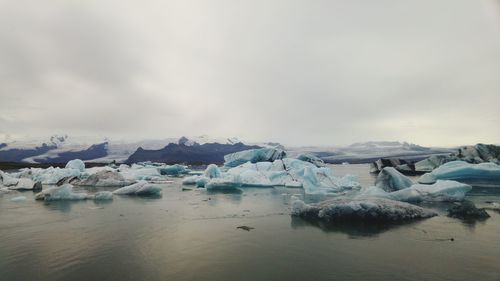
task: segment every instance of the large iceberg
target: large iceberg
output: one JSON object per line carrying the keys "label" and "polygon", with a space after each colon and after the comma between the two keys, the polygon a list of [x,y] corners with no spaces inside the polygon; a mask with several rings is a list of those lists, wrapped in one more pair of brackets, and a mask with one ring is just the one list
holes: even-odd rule
{"label": "large iceberg", "polygon": [[157,196],[161,195],[162,191],[160,187],[150,184],[146,181],[142,180],[134,184],[128,186],[122,187],[112,192],[114,193],[112,194],[125,195],[150,196]]}
{"label": "large iceberg", "polygon": [[225,160],[224,166],[229,168],[231,167],[235,167],[244,163],[249,162],[253,163],[262,162],[271,162],[280,159],[285,158],[286,154],[283,150],[275,148],[260,148],[254,149],[246,150],[230,154],[224,156],[224,162]]}
{"label": "large iceberg", "polygon": [[375,184],[378,187],[388,192],[394,191],[410,187],[414,184],[411,179],[405,176],[392,167],[384,167],[380,172],[377,177]]}
{"label": "large iceberg", "polygon": [[368,197],[377,197],[390,199],[399,201],[410,202],[432,201],[437,202],[447,202],[462,201],[465,197],[466,193],[470,191],[473,188],[469,185],[454,181],[448,181],[446,180],[442,181],[440,180],[431,185],[421,184],[415,184],[410,187],[391,192],[387,192],[381,188],[377,186],[370,187],[365,189],[358,195],[359,198]]}
{"label": "large iceberg", "polygon": [[381,198],[367,198],[357,199],[337,198],[314,204],[307,204],[300,200],[297,200],[292,203],[292,215],[301,217],[310,220],[317,220],[329,223],[342,222],[365,221],[394,222],[401,222],[432,217],[437,215],[435,212],[407,203]]}
{"label": "large iceberg", "polygon": [[418,182],[427,184],[436,182],[438,180],[454,180],[472,182],[480,181],[483,182],[500,181],[500,166],[493,163],[488,163],[472,164],[462,161],[453,161],[444,164],[431,172],[423,175],[418,180]]}

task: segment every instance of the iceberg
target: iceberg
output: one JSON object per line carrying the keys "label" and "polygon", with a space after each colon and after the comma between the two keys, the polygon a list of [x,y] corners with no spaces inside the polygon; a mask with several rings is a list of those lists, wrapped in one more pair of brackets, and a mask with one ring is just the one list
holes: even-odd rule
{"label": "iceberg", "polygon": [[297,156],[296,158],[300,160],[314,164],[317,167],[324,167],[326,166],[323,160],[316,156],[308,153],[304,153]]}
{"label": "iceberg", "polygon": [[419,183],[429,184],[437,181],[438,180],[454,180],[471,182],[478,181],[483,181],[487,182],[496,181],[500,181],[500,166],[493,163],[489,163],[472,164],[462,161],[453,161],[444,164],[432,171],[421,176],[418,180]]}
{"label": "iceberg", "polygon": [[109,191],[99,191],[101,192],[96,192],[93,199],[97,201],[101,201],[112,200],[113,198],[113,193]]}
{"label": "iceberg", "polygon": [[448,216],[450,217],[462,219],[467,220],[483,220],[489,218],[490,216],[485,210],[484,208],[477,208],[473,202],[468,200],[466,200],[460,204],[453,206],[449,209],[448,210]]}
{"label": "iceberg", "polygon": [[161,175],[178,176],[186,174],[187,174],[191,171],[187,168],[187,166],[180,165],[178,164],[174,164],[176,165],[167,166],[169,165],[159,167],[157,168],[159,172]]}
{"label": "iceberg", "polygon": [[154,185],[149,184],[147,181],[142,180],[134,184],[128,186],[122,187],[112,192],[113,194],[124,195],[150,196],[157,196],[161,195],[162,191],[163,190],[159,187]]}
{"label": "iceberg", "polygon": [[70,184],[65,184],[61,186],[56,186],[46,189],[39,193],[35,195],[35,200],[55,201],[58,200],[81,200],[92,199],[92,196],[90,196],[86,193],[73,193],[73,186]]}
{"label": "iceberg", "polygon": [[126,180],[120,173],[115,171],[103,170],[91,175],[87,178],[74,183],[75,185],[86,186],[112,187],[121,187],[129,185],[135,181],[130,180]]}
{"label": "iceberg", "polygon": [[260,162],[272,162],[276,160],[284,158],[286,154],[283,150],[275,148],[260,148],[254,149],[246,150],[230,154],[224,156],[224,162],[225,160],[224,166],[228,168],[235,167],[247,162],[255,163]]}
{"label": "iceberg", "polygon": [[160,173],[157,166],[147,166],[135,164],[131,164],[133,165],[129,168],[120,169],[120,173],[125,179],[130,180],[137,180],[156,181],[160,181],[165,180]]}
{"label": "iceberg", "polygon": [[207,190],[214,191],[240,191],[239,187],[241,187],[241,185],[240,181],[235,179],[231,177],[228,177],[224,178],[215,178],[211,179],[206,183],[205,187]]}
{"label": "iceberg", "polygon": [[218,178],[221,177],[221,171],[218,166],[214,164],[209,164],[211,165],[208,165],[204,172],[204,176],[210,179],[214,178]]}
{"label": "iceberg", "polygon": [[208,183],[209,180],[210,179],[204,176],[195,175],[193,176],[186,177],[182,180],[182,184],[185,185],[195,185],[198,187],[205,187],[206,183]]}
{"label": "iceberg", "polygon": [[39,181],[43,184],[48,185],[54,185],[62,179],[68,177],[76,177],[80,178],[83,174],[79,170],[71,168],[68,169],[64,168],[63,169],[56,167],[50,167],[46,169],[36,168],[32,168],[25,170],[20,171],[22,172],[30,174],[33,181]]}
{"label": "iceberg", "polygon": [[336,198],[313,204],[307,204],[300,200],[297,200],[292,203],[292,216],[297,216],[309,220],[323,221],[327,223],[365,221],[392,222],[401,222],[433,217],[437,215],[435,212],[407,203],[381,198],[366,198],[358,199]]}
{"label": "iceberg", "polygon": [[392,167],[384,167],[380,172],[377,177],[375,184],[378,187],[388,192],[390,192],[410,187],[414,184],[410,179],[402,174]]}
{"label": "iceberg", "polygon": [[463,201],[467,193],[473,188],[469,185],[454,181],[443,180],[445,181],[440,180],[431,185],[419,184],[415,184],[410,187],[391,192],[387,192],[383,189],[377,186],[370,187],[362,191],[357,197],[377,197],[406,202],[419,202],[423,201],[444,202]]}
{"label": "iceberg", "polygon": [[415,163],[415,171],[420,172],[430,172],[437,168],[438,167],[448,162],[456,160],[456,157],[451,156],[447,155],[433,155],[428,158]]}
{"label": "iceberg", "polygon": [[68,161],[65,167],[67,169],[74,169],[79,171],[83,173],[84,171],[85,173],[85,165],[83,161],[79,159],[76,159]]}

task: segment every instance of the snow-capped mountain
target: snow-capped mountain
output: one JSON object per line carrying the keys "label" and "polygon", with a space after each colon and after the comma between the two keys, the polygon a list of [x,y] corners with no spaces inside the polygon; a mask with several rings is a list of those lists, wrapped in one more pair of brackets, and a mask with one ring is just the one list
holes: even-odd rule
{"label": "snow-capped mountain", "polygon": [[328,163],[340,163],[344,162],[355,163],[368,163],[379,158],[390,157],[396,157],[410,159],[424,158],[431,155],[447,153],[454,151],[454,149],[448,148],[437,148],[425,147],[406,142],[390,141],[369,141],[371,142],[356,143],[346,146],[318,147],[291,147],[287,149],[289,155],[296,155],[302,153],[311,153],[319,157]]}
{"label": "snow-capped mountain", "polygon": [[107,163],[112,162],[157,161],[170,162],[203,163],[213,161],[218,162],[224,154],[239,151],[257,146],[262,147],[278,147],[287,151],[288,155],[292,157],[302,153],[311,153],[330,163],[348,162],[353,163],[367,163],[382,157],[421,158],[436,154],[450,153],[451,149],[425,147],[405,142],[390,142],[386,141],[357,143],[348,146],[314,147],[310,146],[298,147],[284,147],[278,143],[251,143],[243,142],[236,138],[215,138],[204,135],[193,137],[170,138],[134,141],[126,140],[119,140],[102,137],[88,137],[61,135],[55,135],[44,139],[40,138],[24,138],[14,139],[10,138],[0,143],[0,162],[51,163],[64,163],[72,159],[78,158],[88,162]]}
{"label": "snow-capped mountain", "polygon": [[140,148],[144,150],[159,150],[170,144],[176,144],[188,147],[195,145],[201,145],[209,143],[214,143],[228,145],[234,145],[242,142],[237,138],[215,138],[204,135],[195,137],[167,138],[163,139],[134,141],[128,140],[119,140],[102,137],[70,136],[66,135],[54,135],[47,138],[38,138],[22,137],[15,139],[10,138],[0,141],[0,162],[52,163],[64,163],[71,159],[78,158],[90,162],[98,162],[105,163],[114,161],[119,162],[124,162]]}

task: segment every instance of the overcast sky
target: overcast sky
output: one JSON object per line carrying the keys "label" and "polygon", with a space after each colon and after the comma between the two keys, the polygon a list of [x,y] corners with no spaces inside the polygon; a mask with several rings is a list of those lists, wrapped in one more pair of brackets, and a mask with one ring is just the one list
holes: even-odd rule
{"label": "overcast sky", "polygon": [[187,135],[236,136],[246,140],[277,141],[291,145],[338,145],[371,140],[400,140],[425,145],[448,146],[481,142],[500,143],[500,1],[459,0],[399,1],[317,1],[313,0],[217,1],[102,1],[46,1],[0,0],[0,135],[19,135],[42,136],[58,133],[107,136],[113,138],[160,138]]}

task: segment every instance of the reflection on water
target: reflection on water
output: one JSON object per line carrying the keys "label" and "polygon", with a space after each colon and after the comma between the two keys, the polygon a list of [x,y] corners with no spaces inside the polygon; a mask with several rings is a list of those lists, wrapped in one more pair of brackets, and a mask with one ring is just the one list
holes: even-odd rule
{"label": "reflection on water", "polygon": [[[34,202],[32,193],[22,193],[29,199],[24,202],[10,202],[10,198],[17,194],[7,194],[0,198],[0,280],[262,280],[500,280],[500,214],[489,210],[491,219],[473,224],[446,217],[447,204],[431,204],[425,205],[441,214],[437,217],[403,225],[346,224],[333,226],[309,223],[289,216],[291,196],[305,197],[301,189],[277,188],[244,188],[242,193],[207,192],[197,189],[183,191],[178,178],[174,183],[162,185],[164,194],[159,198],[143,198],[131,196],[115,196],[112,202],[77,201],[69,202]],[[345,165],[334,167],[333,172],[340,175],[347,173],[360,175],[360,180],[364,186],[373,184],[374,177],[368,173],[368,165]],[[480,206],[487,200],[500,201],[498,192],[472,194],[469,198]],[[242,225],[253,227],[250,231],[238,229]],[[314,202],[323,198],[307,197],[308,201]]]}
{"label": "reflection on water", "polygon": [[323,231],[327,233],[331,232],[335,232],[347,234],[349,238],[359,238],[376,236],[381,233],[398,228],[398,227],[416,225],[418,224],[418,222],[394,223],[390,223],[374,222],[370,223],[358,222],[341,222],[334,225],[326,223],[322,221],[317,220],[313,221],[308,221],[298,217],[291,217],[291,224],[292,228],[311,227],[317,227]]}

